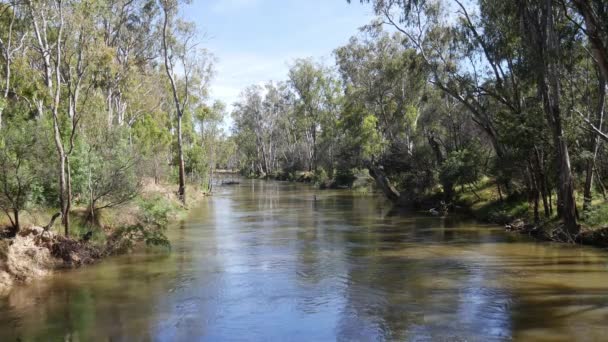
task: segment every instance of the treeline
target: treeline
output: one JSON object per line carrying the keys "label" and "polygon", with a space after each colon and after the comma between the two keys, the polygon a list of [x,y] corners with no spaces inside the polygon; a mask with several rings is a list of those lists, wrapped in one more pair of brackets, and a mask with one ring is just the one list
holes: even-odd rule
{"label": "treeline", "polygon": [[205,182],[215,166],[228,161],[232,144],[221,132],[220,127],[225,110],[221,103],[208,104],[207,94],[213,71],[213,56],[199,47],[195,26],[179,17],[180,2],[176,0],[13,0],[0,2],[0,207],[16,232],[20,227],[20,212],[30,207],[59,208],[65,235],[70,234],[70,213],[75,206],[86,207],[90,220],[102,209],[120,205],[136,197],[145,178],[178,183],[179,195],[184,204],[186,181]]}
{"label": "treeline", "polygon": [[604,126],[608,62],[608,2],[597,0],[498,1],[419,0],[399,1],[363,0],[371,5],[378,17],[347,43],[334,51],[335,66],[324,66],[309,59],[297,60],[290,69],[287,81],[262,87],[254,86],[244,91],[234,110],[234,134],[243,168],[258,174],[274,174],[308,170],[331,177],[347,173],[354,168],[366,168],[386,195],[395,202],[410,203],[440,191],[446,203],[451,203],[458,192],[489,180],[501,199],[513,196],[526,197],[535,221],[558,216],[568,234],[578,234],[580,214],[592,210],[593,199],[606,197],[604,183],[608,176],[608,157],[604,143],[608,138]]}

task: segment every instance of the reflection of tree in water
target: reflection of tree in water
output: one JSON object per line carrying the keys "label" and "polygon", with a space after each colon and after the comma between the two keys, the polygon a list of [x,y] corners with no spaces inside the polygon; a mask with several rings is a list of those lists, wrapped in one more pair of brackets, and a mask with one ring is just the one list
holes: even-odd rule
{"label": "reflection of tree in water", "polygon": [[235,331],[246,331],[260,338],[273,332],[264,331],[266,321],[282,325],[274,331],[275,337],[299,329],[317,329],[323,337],[336,333],[339,340],[398,340],[507,339],[562,338],[583,333],[591,339],[601,340],[608,311],[608,293],[605,255],[580,249],[533,244],[487,227],[478,227],[459,220],[417,216],[409,212],[394,212],[383,202],[372,197],[329,191],[316,193],[298,185],[257,182],[226,190],[230,196],[217,195],[202,204],[183,227],[168,231],[174,246],[172,253],[140,253],[109,260],[97,266],[49,278],[32,286],[17,288],[8,298],[0,300],[0,325],[11,329],[0,329],[0,341],[61,339],[70,340],[185,340],[227,336]]}
{"label": "reflection of tree in water", "polygon": [[[339,325],[339,336],[345,340],[370,339],[381,337],[388,340],[402,340],[413,337],[435,337],[436,331],[428,320],[429,313],[452,314],[458,306],[457,289],[450,288],[443,291],[434,290],[433,284],[437,278],[437,272],[442,272],[451,287],[467,279],[467,272],[461,269],[458,261],[417,258],[405,255],[400,257],[399,251],[412,245],[416,245],[449,239],[452,232],[445,229],[444,222],[436,219],[412,218],[411,213],[406,214],[391,212],[379,206],[374,206],[374,201],[363,199],[353,199],[353,211],[339,211],[345,216],[341,219],[353,226],[344,232],[345,255],[349,256],[347,262],[345,298],[346,302]],[[439,229],[432,229],[434,224],[440,224]]]}
{"label": "reflection of tree in water", "polygon": [[154,316],[155,294],[164,292],[157,287],[163,284],[152,280],[158,277],[158,270],[145,267],[147,261],[154,259],[155,266],[162,267],[169,261],[166,255],[144,255],[121,257],[122,264],[109,260],[104,264],[64,274],[58,274],[35,283],[30,286],[15,288],[4,304],[0,304],[0,310],[5,318],[14,312],[14,329],[0,329],[0,341],[11,341],[20,338],[24,340],[72,340],[77,341],[107,339],[139,339],[153,329],[148,318]]}

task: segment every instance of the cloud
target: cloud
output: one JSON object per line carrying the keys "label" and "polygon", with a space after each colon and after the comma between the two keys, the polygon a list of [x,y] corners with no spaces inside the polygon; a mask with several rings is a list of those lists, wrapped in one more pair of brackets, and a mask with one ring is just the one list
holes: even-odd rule
{"label": "cloud", "polygon": [[[293,59],[303,55],[300,53],[283,53],[270,55],[250,53],[217,53],[218,59],[216,66],[216,75],[210,86],[210,96],[212,100],[219,100],[226,104],[228,112],[232,111],[234,103],[239,100],[240,93],[247,87],[253,85],[263,85],[270,81],[283,81],[287,79],[289,64]],[[232,124],[232,120],[229,116],[224,122],[224,126],[227,130]]]}
{"label": "cloud", "polygon": [[238,53],[234,54],[218,55],[218,61],[216,67],[216,76],[211,85],[211,95],[213,99],[217,99],[223,101],[230,107],[234,102],[238,100],[240,94],[247,86],[254,85],[262,85],[270,81],[282,81],[287,79],[288,65],[293,59],[302,55],[297,53],[284,53],[268,56],[268,55],[248,53]]}
{"label": "cloud", "polygon": [[216,13],[223,13],[241,10],[247,9],[255,6],[259,4],[262,0],[217,0],[215,4],[212,7],[212,11]]}

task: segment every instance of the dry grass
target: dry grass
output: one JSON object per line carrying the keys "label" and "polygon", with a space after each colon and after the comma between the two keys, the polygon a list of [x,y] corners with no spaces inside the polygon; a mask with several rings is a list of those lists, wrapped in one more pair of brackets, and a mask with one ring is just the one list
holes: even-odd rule
{"label": "dry grass", "polygon": [[[99,226],[93,226],[86,220],[87,210],[86,205],[75,205],[70,214],[71,226],[71,234],[78,237],[92,230],[96,239],[101,239],[115,229],[119,227],[137,224],[139,211],[138,198],[130,202],[118,207],[105,209],[99,212],[97,220]],[[170,183],[155,184],[153,179],[144,179],[139,199],[150,199],[158,197],[166,200],[168,204],[176,208],[183,208],[177,196],[177,185]],[[55,208],[48,208],[34,207],[23,211],[20,215],[20,220],[22,228],[47,225],[53,215],[59,210]],[[188,184],[186,191],[188,208],[194,206],[209,194],[201,186],[194,184]],[[0,228],[10,227],[10,221],[5,214],[0,214]],[[63,227],[59,218],[51,229],[54,233],[59,234],[63,233]],[[174,210],[176,219],[182,214],[184,210]]]}

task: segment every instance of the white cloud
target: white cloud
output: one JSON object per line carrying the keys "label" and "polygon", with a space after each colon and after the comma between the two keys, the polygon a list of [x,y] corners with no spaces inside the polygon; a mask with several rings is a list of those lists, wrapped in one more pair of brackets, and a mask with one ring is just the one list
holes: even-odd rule
{"label": "white cloud", "polygon": [[295,53],[284,54],[269,56],[254,54],[228,54],[223,56],[219,53],[216,69],[216,76],[211,85],[211,94],[214,99],[222,100],[229,106],[237,100],[240,93],[248,86],[256,84],[262,85],[269,81],[281,81],[287,78],[288,65],[293,59],[302,55]]}
{"label": "white cloud", "polygon": [[[247,53],[227,54],[217,53],[218,59],[216,66],[216,76],[211,84],[211,100],[220,100],[226,104],[228,112],[232,111],[234,102],[238,101],[241,92],[247,87],[251,85],[263,85],[269,81],[283,81],[287,79],[287,74],[290,62],[294,59],[304,55],[301,53],[285,53],[269,56],[258,54]],[[228,128],[232,125],[232,121],[229,116],[224,123],[224,128]]]}

